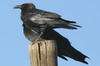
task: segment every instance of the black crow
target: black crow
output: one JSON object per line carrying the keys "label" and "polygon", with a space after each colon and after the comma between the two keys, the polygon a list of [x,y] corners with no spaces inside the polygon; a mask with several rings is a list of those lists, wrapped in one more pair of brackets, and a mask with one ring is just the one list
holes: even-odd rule
{"label": "black crow", "polygon": [[23,22],[24,32],[25,35],[27,39],[29,39],[31,42],[45,40],[55,40],[57,42],[58,52],[58,56],[62,58],[63,59],[68,60],[64,57],[67,56],[75,60],[88,64],[85,60],[86,57],[87,59],[87,56],[86,56],[71,46],[71,44],[67,38],[65,38],[55,31],[52,29],[57,28],[61,28],[74,29],[78,29],[76,28],[81,26],[75,25],[76,22],[72,21],[65,20],[61,18],[61,16],[55,13],[43,11],[43,10],[36,9],[36,7],[31,3],[26,3],[24,4],[15,6],[14,8],[20,8],[22,10],[21,14],[21,18]]}

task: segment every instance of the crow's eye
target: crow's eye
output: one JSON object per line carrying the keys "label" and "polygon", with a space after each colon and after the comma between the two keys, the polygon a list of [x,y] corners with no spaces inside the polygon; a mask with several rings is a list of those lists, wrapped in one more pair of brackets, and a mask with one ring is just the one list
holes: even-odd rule
{"label": "crow's eye", "polygon": [[23,4],[22,7],[23,8],[27,8],[29,6],[27,4]]}

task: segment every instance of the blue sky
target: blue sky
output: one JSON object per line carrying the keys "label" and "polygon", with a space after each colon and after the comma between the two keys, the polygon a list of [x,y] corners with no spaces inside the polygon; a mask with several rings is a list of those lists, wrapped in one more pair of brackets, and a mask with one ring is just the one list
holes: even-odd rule
{"label": "blue sky", "polygon": [[[100,0],[1,0],[0,3],[0,16],[1,20],[0,25],[0,66],[30,66],[29,56],[28,47],[28,46],[31,42],[27,40],[23,34],[22,26],[22,22],[20,19],[20,10],[17,10],[13,9],[14,6],[20,4],[27,3],[31,3],[31,2],[35,4],[37,8],[42,9],[48,11],[55,12],[63,16],[61,17],[68,20],[72,20],[78,22],[76,23],[80,25],[84,28],[80,28],[77,30],[73,30],[57,29],[57,31],[65,37],[69,39],[72,43],[73,46],[83,53],[91,58],[91,60],[87,59],[85,60],[87,60],[89,64],[88,66],[93,66],[95,66],[100,65],[100,30]],[[87,66],[84,64],[73,60],[69,58],[68,57],[69,61],[65,61],[59,58],[58,59],[58,66]]]}

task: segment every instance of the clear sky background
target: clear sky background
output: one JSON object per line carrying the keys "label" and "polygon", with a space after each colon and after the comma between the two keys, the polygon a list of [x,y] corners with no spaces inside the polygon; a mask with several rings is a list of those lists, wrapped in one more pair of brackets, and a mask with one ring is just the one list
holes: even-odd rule
{"label": "clear sky background", "polygon": [[[87,59],[86,60],[90,64],[87,66],[92,66],[96,66],[100,65],[100,0],[0,0],[0,66],[30,66],[29,56],[28,47],[28,46],[31,42],[27,40],[23,34],[22,26],[22,22],[20,19],[20,10],[16,10],[12,8],[16,5],[17,5],[25,3],[31,3],[31,2],[35,4],[37,8],[42,9],[48,11],[55,12],[63,16],[61,17],[68,20],[72,20],[78,22],[76,23],[80,25],[84,28],[80,28],[77,30],[71,30],[61,29],[57,29],[57,31],[65,37],[69,39],[72,43],[73,46],[80,51],[91,58],[91,60]],[[69,58],[68,57],[69,61],[62,60],[61,58],[58,58],[58,66],[86,66],[87,65],[73,60]]]}

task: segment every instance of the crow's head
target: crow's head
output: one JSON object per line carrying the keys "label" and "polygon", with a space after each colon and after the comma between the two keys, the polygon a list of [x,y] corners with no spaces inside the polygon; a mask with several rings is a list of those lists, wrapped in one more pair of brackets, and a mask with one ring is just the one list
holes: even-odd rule
{"label": "crow's head", "polygon": [[18,8],[22,10],[23,11],[30,11],[36,9],[35,5],[31,3],[26,3],[21,5],[17,5],[13,8],[17,9]]}

